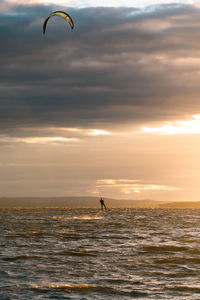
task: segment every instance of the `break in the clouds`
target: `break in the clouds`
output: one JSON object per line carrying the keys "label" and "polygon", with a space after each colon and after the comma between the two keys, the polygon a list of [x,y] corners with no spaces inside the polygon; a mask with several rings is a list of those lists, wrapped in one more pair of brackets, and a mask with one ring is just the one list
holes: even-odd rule
{"label": "break in the clouds", "polygon": [[194,115],[192,120],[182,121],[169,122],[159,127],[152,128],[148,127],[144,127],[143,130],[143,131],[148,133],[165,134],[170,135],[177,134],[200,134],[200,115]]}
{"label": "break in the clouds", "polygon": [[18,128],[16,131],[13,129],[12,133],[8,130],[4,132],[5,133],[0,135],[0,144],[26,143],[29,144],[49,144],[56,145],[81,142],[92,138],[104,136],[110,136],[115,133],[101,129],[90,128],[86,129],[82,128],[75,128],[53,127],[43,127],[41,128]]}
{"label": "break in the clouds", "polygon": [[119,179],[100,179],[102,180],[97,180],[96,184],[97,192],[95,193],[99,193],[99,191],[112,190],[117,190],[121,193],[124,194],[139,193],[143,191],[152,191],[150,190],[157,191],[172,191],[177,190],[180,188],[170,186],[158,185],[150,183],[144,183],[140,181],[142,180]]}

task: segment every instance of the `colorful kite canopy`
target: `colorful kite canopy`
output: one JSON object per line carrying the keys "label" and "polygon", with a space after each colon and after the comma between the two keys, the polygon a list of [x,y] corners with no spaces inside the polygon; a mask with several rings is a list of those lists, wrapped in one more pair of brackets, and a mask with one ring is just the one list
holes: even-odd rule
{"label": "colorful kite canopy", "polygon": [[43,28],[43,34],[45,34],[47,23],[50,18],[54,16],[58,16],[64,18],[70,25],[72,30],[74,28],[74,24],[72,18],[66,13],[62,11],[56,11],[52,13],[51,13],[48,18],[44,21]]}

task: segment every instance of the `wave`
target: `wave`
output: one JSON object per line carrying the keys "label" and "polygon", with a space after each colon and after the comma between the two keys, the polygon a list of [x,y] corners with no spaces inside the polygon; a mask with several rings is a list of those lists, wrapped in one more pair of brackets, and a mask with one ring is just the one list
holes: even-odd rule
{"label": "wave", "polygon": [[80,235],[78,233],[70,231],[61,231],[57,233],[59,234],[59,235],[68,237],[69,238],[79,237]]}
{"label": "wave", "polygon": [[85,215],[81,216],[77,216],[67,217],[61,216],[55,217],[57,216],[52,217],[52,219],[65,220],[77,220],[75,219],[80,220],[95,220],[104,219],[104,216],[94,216]]}
{"label": "wave", "polygon": [[97,256],[98,251],[96,251],[88,249],[82,249],[78,251],[72,250],[65,250],[58,253],[60,255],[78,256]]}
{"label": "wave", "polygon": [[6,257],[1,258],[5,261],[10,261],[21,260],[32,259],[30,260],[35,259],[41,259],[44,257],[37,255],[17,255],[19,256],[7,257]]}
{"label": "wave", "polygon": [[195,293],[200,293],[200,287],[186,286],[182,285],[184,286],[177,286],[169,287],[165,287],[165,289],[173,291],[187,292],[192,293],[190,292]]}
{"label": "wave", "polygon": [[197,275],[197,273],[195,272],[191,272],[185,271],[183,272],[171,273],[163,274],[163,275],[168,277],[171,278],[177,278],[192,277],[196,277]]}
{"label": "wave", "polygon": [[44,233],[46,232],[38,231],[31,231],[27,233],[29,234],[27,235],[31,235],[36,236],[37,235],[38,236],[46,234]]}
{"label": "wave", "polygon": [[177,252],[184,251],[188,250],[188,247],[181,246],[169,245],[161,245],[159,246],[149,245],[147,246],[143,246],[143,249],[146,250],[146,251],[151,253],[152,252],[160,252],[158,253],[167,252]]}
{"label": "wave", "polygon": [[92,292],[108,295],[133,296],[137,297],[142,296],[147,296],[148,294],[142,291],[136,290],[127,291],[107,286],[96,285],[84,284],[79,284],[75,285],[71,284],[52,284],[54,285],[44,286],[33,286],[29,289],[36,290],[43,292],[56,289],[57,290],[65,290],[65,291],[70,293],[71,292],[88,293]]}
{"label": "wave", "polygon": [[156,263],[159,264],[173,264],[184,265],[190,263],[200,264],[200,257],[189,257],[185,256],[181,257],[176,257],[177,256],[173,257],[169,257],[162,259],[160,259],[156,260]]}

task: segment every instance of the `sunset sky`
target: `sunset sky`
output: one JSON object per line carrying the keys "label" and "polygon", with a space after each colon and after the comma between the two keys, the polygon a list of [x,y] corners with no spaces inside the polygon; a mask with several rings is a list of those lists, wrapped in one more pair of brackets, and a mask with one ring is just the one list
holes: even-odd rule
{"label": "sunset sky", "polygon": [[[0,197],[19,196],[100,196],[122,199],[187,200],[195,201],[200,199],[200,32],[200,4],[196,1],[179,1],[115,0],[98,1],[94,0],[47,1],[35,0],[0,1],[0,34],[1,38],[0,53],[0,115]],[[49,20],[45,37],[42,32],[42,25],[47,16],[55,10],[63,10],[70,14],[75,24],[73,31],[63,19],[55,17]]]}

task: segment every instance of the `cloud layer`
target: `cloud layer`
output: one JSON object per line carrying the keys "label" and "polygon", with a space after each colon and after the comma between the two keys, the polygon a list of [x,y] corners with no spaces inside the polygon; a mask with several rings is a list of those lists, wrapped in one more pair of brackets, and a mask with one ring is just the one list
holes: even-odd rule
{"label": "cloud layer", "polygon": [[198,97],[200,90],[198,77],[200,64],[198,39],[200,25],[199,8],[185,5],[164,5],[155,7],[146,11],[130,8],[91,8],[76,10],[70,8],[69,12],[75,21],[75,28],[72,32],[63,21],[56,17],[49,22],[46,35],[42,36],[42,24],[45,18],[56,7],[31,6],[33,7],[19,6],[11,7],[9,11],[1,12],[0,30],[3,41],[0,51],[0,59],[1,99],[0,108],[2,115],[0,122],[1,130],[10,127],[38,127],[51,125],[73,127],[81,126],[90,127],[111,127],[117,124],[131,123],[140,124],[155,121],[183,118],[200,110],[200,106]]}

